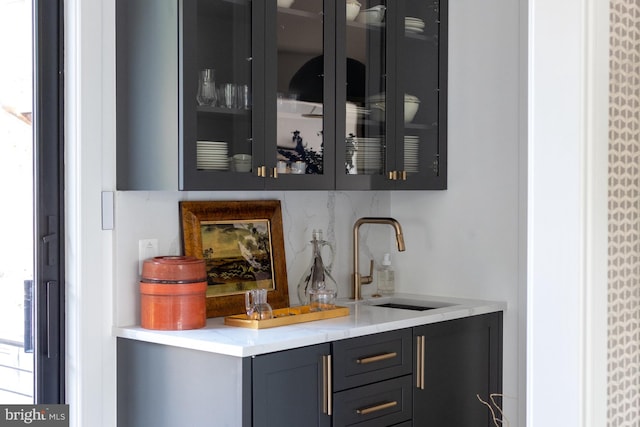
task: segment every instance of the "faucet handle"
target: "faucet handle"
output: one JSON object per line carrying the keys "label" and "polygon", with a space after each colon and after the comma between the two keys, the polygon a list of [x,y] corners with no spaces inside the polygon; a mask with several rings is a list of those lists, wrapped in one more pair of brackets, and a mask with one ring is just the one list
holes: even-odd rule
{"label": "faucet handle", "polygon": [[361,280],[360,283],[363,284],[371,284],[373,280],[374,262],[374,261],[372,258],[370,261],[370,268],[369,275],[365,276],[361,276]]}

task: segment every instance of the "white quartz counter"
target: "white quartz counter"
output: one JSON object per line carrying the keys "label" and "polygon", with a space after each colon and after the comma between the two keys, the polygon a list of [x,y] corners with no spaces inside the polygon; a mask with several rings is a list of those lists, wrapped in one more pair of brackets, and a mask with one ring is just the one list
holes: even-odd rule
{"label": "white quartz counter", "polygon": [[506,310],[506,303],[502,302],[463,299],[418,295],[398,294],[394,296],[417,301],[426,301],[450,305],[445,307],[422,311],[408,310],[371,306],[369,300],[356,303],[346,300],[338,301],[338,305],[350,307],[350,315],[342,317],[259,330],[224,325],[223,317],[208,319],[205,328],[183,331],[161,331],[144,329],[139,326],[114,327],[114,335],[118,337],[239,357],[245,357],[382,332]]}

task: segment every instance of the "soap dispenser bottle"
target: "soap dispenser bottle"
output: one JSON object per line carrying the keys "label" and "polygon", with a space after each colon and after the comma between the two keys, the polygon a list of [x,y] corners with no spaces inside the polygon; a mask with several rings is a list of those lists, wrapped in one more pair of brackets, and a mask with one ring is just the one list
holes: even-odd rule
{"label": "soap dispenser bottle", "polygon": [[389,295],[394,294],[395,290],[395,278],[394,271],[391,267],[390,253],[385,253],[382,261],[381,266],[378,270],[377,284],[378,288],[378,292],[383,295]]}

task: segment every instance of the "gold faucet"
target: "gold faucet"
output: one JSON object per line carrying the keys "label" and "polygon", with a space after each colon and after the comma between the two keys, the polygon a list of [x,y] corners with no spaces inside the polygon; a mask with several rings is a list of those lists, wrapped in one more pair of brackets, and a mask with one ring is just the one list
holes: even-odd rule
{"label": "gold faucet", "polygon": [[362,224],[387,224],[395,227],[397,247],[400,252],[405,251],[405,245],[401,226],[398,221],[393,218],[377,217],[364,217],[357,220],[354,225],[353,232],[353,240],[354,244],[353,249],[353,272],[354,300],[361,300],[361,284],[370,284],[373,280],[373,271],[374,261],[371,259],[370,268],[370,272],[368,276],[362,276],[359,272],[359,229]]}

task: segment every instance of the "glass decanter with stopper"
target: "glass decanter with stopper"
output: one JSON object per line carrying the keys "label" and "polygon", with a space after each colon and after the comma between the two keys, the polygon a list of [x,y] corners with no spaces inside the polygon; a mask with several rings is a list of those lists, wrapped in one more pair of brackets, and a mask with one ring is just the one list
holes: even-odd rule
{"label": "glass decanter with stopper", "polygon": [[[335,308],[335,300],[337,296],[337,284],[330,273],[334,258],[334,250],[332,245],[323,239],[322,230],[313,230],[311,243],[312,249],[312,257],[311,262],[302,277],[297,288],[299,300],[301,305],[310,305],[311,311],[317,311],[331,309]],[[322,257],[322,252],[324,248],[329,248],[329,263],[325,263]]]}

